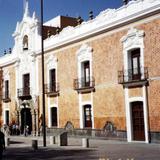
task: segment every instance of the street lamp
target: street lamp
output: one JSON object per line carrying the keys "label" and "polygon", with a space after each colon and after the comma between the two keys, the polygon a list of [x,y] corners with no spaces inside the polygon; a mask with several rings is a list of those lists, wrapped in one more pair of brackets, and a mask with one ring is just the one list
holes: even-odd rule
{"label": "street lamp", "polygon": [[41,0],[41,55],[42,71],[42,112],[43,110],[42,120],[43,136],[43,146],[46,147],[46,129],[45,114],[45,100],[44,85],[44,48],[43,33],[43,0]]}

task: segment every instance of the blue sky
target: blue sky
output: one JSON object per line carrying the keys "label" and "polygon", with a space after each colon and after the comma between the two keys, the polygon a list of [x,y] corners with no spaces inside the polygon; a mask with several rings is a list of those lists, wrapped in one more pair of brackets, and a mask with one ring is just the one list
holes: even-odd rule
{"label": "blue sky", "polygon": [[[68,15],[74,17],[80,16],[85,20],[89,19],[88,18],[88,12],[92,10],[94,14],[94,16],[98,15],[100,12],[108,8],[117,8],[121,6],[122,6],[122,0],[44,0],[44,21],[45,21],[49,20],[58,15]],[[8,50],[8,48],[13,47],[14,43],[14,41],[12,37],[12,33],[14,32],[16,25],[17,21],[21,21],[23,16],[23,2],[26,0],[0,0],[0,22],[1,20],[0,27],[0,55],[3,54],[4,50]],[[37,16],[40,17],[40,0],[28,0],[29,2],[29,7],[31,15],[35,10]]]}

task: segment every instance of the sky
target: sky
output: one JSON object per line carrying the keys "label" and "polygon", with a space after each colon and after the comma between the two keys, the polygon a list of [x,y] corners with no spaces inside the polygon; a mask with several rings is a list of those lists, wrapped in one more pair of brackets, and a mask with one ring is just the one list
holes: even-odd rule
{"label": "sky", "polygon": [[[118,8],[123,5],[122,0],[43,0],[44,6],[44,22],[45,22],[59,15],[66,15],[74,17],[81,16],[83,20],[87,20],[88,18],[89,11],[93,11],[94,17],[96,16],[102,11],[108,8]],[[14,44],[14,39],[12,35],[15,30],[17,22],[18,20],[19,22],[22,20],[24,8],[24,1],[26,0],[0,0],[0,55],[3,55],[5,49],[7,52],[9,48],[13,48]],[[39,16],[40,18],[40,0],[28,0],[30,13],[32,15],[33,11],[35,11],[38,18]]]}

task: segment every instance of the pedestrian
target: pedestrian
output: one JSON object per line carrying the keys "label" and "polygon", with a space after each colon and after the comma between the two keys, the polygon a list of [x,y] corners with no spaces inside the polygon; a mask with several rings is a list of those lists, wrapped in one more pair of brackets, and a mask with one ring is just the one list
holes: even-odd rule
{"label": "pedestrian", "polygon": [[29,132],[29,126],[27,124],[25,127],[25,136],[28,136]]}
{"label": "pedestrian", "polygon": [[3,152],[5,149],[5,137],[4,133],[0,130],[0,160],[2,160]]}
{"label": "pedestrian", "polygon": [[16,135],[19,135],[20,133],[19,129],[19,125],[17,123],[16,126]]}
{"label": "pedestrian", "polygon": [[12,127],[12,131],[13,135],[16,135],[16,124],[13,124]]}

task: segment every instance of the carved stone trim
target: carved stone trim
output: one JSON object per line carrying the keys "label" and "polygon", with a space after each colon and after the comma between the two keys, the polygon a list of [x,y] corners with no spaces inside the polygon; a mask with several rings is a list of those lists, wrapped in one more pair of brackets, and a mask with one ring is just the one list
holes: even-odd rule
{"label": "carved stone trim", "polygon": [[91,60],[92,58],[92,51],[93,51],[92,47],[91,47],[87,44],[83,44],[77,52],[78,63],[79,62],[81,62],[87,60]]}
{"label": "carved stone trim", "polygon": [[135,28],[130,28],[130,29],[127,34],[128,35],[123,36],[121,39],[121,41],[123,44],[124,49],[128,48],[132,48],[132,46],[143,46],[143,38],[145,34],[143,30],[139,30]]}

